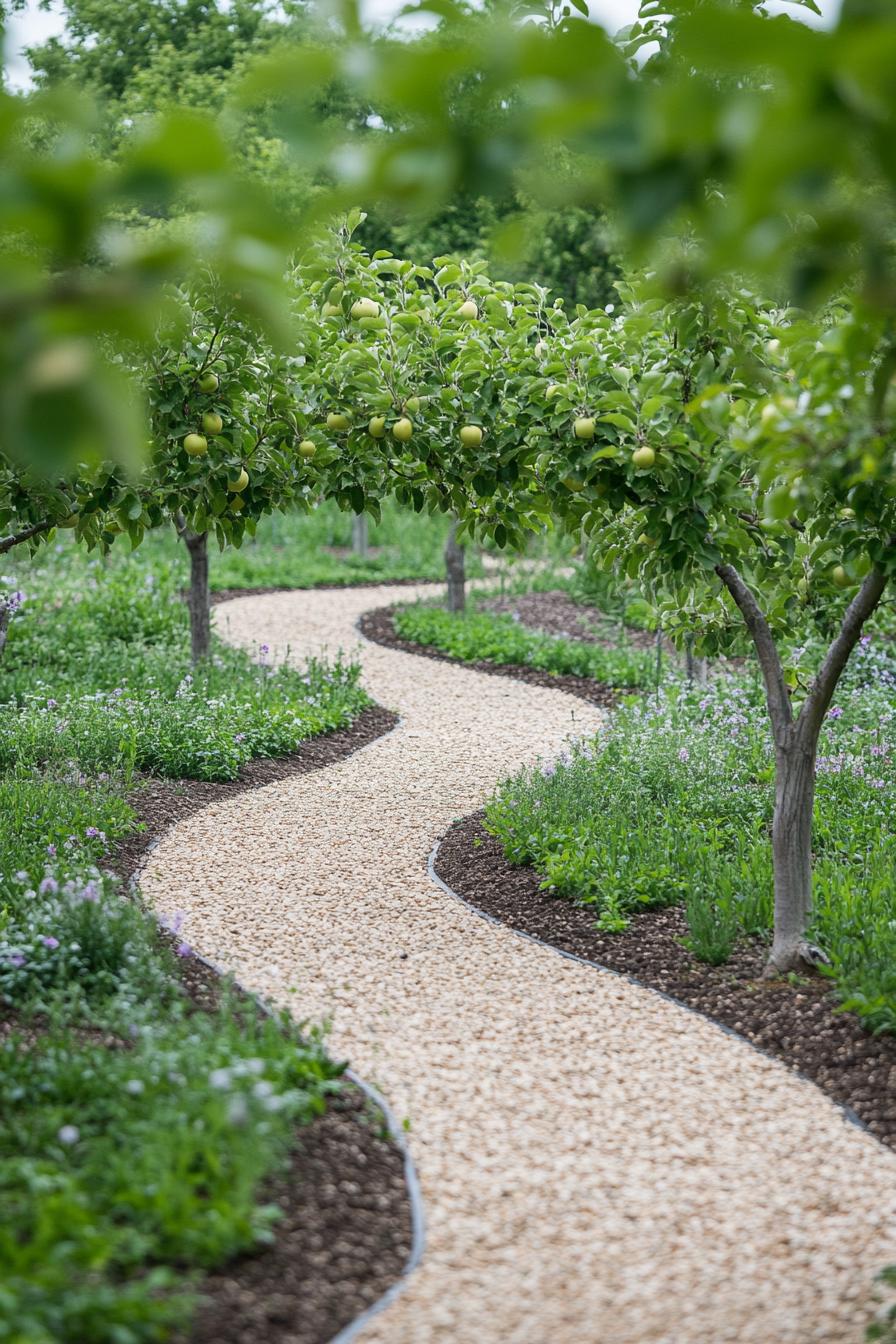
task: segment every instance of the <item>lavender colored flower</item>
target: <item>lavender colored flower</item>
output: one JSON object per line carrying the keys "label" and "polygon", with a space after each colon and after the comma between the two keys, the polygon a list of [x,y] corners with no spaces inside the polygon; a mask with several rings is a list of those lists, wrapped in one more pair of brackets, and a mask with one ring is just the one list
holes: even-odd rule
{"label": "lavender colored flower", "polygon": [[690,753],[686,747],[681,747],[678,753],[678,760],[683,763],[689,761],[690,757]]}
{"label": "lavender colored flower", "polygon": [[42,935],[40,940],[49,950],[54,950],[60,946],[59,940],[51,935]]}
{"label": "lavender colored flower", "polygon": [[26,963],[26,956],[21,952],[16,950],[10,953],[7,958],[9,964],[16,969],[20,968]]}
{"label": "lavender colored flower", "polygon": [[841,718],[844,710],[838,706],[833,706],[828,712],[828,717],[835,720]]}
{"label": "lavender colored flower", "polygon": [[57,879],[49,874],[40,882],[39,890],[42,895],[53,894],[58,893],[59,885]]}
{"label": "lavender colored flower", "polygon": [[182,942],[177,946],[176,953],[179,957],[188,958],[193,955],[193,948],[186,942]]}
{"label": "lavender colored flower", "polygon": [[57,847],[53,844],[49,844],[46,848],[47,855],[51,857],[55,857],[57,853]]}

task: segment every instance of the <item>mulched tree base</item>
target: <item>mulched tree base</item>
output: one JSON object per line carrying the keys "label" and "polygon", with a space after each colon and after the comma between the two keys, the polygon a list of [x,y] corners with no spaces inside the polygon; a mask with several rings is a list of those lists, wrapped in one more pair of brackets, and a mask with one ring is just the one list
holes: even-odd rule
{"label": "mulched tree base", "polygon": [[[401,1149],[383,1133],[383,1118],[359,1088],[347,1083],[323,1116],[297,1129],[288,1167],[269,1176],[259,1191],[260,1202],[279,1206],[283,1215],[275,1225],[273,1241],[203,1277],[198,1287],[202,1300],[183,1344],[323,1344],[380,1298],[399,1277],[408,1261],[412,1240],[411,1212]],[[350,726],[309,740],[290,756],[250,761],[235,781],[219,783],[151,777],[141,780],[130,799],[142,828],[124,839],[107,862],[126,881],[135,876],[148,850],[170,826],[212,803],[289,776],[315,770],[339,761],[394,728],[397,715],[374,705],[361,713]],[[198,1011],[213,1011],[221,998],[222,977],[197,958],[178,961],[183,988]],[[181,941],[160,930],[160,940],[171,945]]]}
{"label": "mulched tree base", "polygon": [[497,840],[484,829],[481,812],[455,823],[440,843],[434,866],[439,878],[473,906],[509,926],[562,950],[629,976],[726,1026],[799,1072],[848,1109],[882,1142],[896,1149],[896,1038],[871,1035],[854,1015],[837,1010],[836,1000],[824,979],[762,981],[765,948],[757,943],[739,948],[729,962],[716,968],[696,961],[680,942],[688,934],[683,910],[677,907],[635,915],[626,933],[606,934],[594,928],[595,912],[539,890],[540,879],[534,869],[510,865]]}
{"label": "mulched tree base", "polygon": [[399,638],[395,630],[394,619],[395,605],[362,614],[358,622],[358,629],[365,638],[390,648],[454,664],[491,675],[502,676],[551,689],[564,691],[579,698],[606,708],[612,708],[617,702],[617,693],[605,684],[593,679],[567,674],[553,674],[543,670],[517,664],[499,664],[484,660],[468,662],[443,652],[434,647]]}

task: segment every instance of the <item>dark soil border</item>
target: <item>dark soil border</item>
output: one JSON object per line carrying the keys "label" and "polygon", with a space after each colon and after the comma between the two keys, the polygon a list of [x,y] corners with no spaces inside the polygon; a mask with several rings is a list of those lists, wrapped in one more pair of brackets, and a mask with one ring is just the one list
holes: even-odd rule
{"label": "dark soil border", "polygon": [[757,942],[740,946],[729,962],[716,968],[697,961],[681,944],[688,931],[683,911],[676,907],[637,914],[624,934],[597,931],[593,911],[540,890],[540,879],[535,869],[510,865],[497,839],[484,830],[482,811],[454,823],[435,849],[430,866],[437,879],[478,912],[561,952],[622,975],[708,1017],[814,1083],[887,1147],[896,1148],[896,1038],[869,1033],[854,1014],[839,1011],[836,998],[825,979],[765,981],[761,977],[766,948]]}
{"label": "dark soil border", "polygon": [[[886,1146],[896,1149],[896,1037],[870,1034],[855,1015],[842,1011],[828,982],[821,978],[767,981],[761,978],[767,949],[758,942],[740,944],[727,964],[716,968],[697,961],[681,943],[688,931],[683,910],[676,907],[637,914],[623,935],[597,931],[593,911],[540,890],[540,878],[533,868],[511,866],[497,840],[485,830],[481,811],[452,825],[430,859],[431,873],[457,896],[483,915],[568,955],[623,975],[709,1018],[813,1082]],[[357,626],[365,637],[389,647],[568,692],[608,708],[615,703],[609,688],[580,677],[555,677],[523,666],[463,662],[435,649],[396,637],[391,606],[362,615]]]}
{"label": "dark soil border", "polygon": [[[344,1089],[332,1099],[324,1116],[298,1128],[287,1168],[270,1175],[259,1192],[259,1201],[281,1209],[273,1242],[217,1268],[199,1281],[200,1303],[182,1344],[327,1344],[383,1305],[414,1266],[422,1249],[422,1218],[415,1176],[396,1121],[381,1098],[347,1070]],[[258,758],[246,764],[236,780],[220,783],[145,777],[129,797],[141,829],[124,838],[109,856],[108,865],[127,882],[137,878],[144,858],[170,826],[211,804],[290,776],[324,768],[342,760],[395,728],[399,716],[376,705],[366,708],[349,726],[305,741],[296,752],[277,758]],[[211,1010],[219,1000],[223,978],[212,965],[195,955],[178,961],[183,986],[198,1011]],[[246,991],[241,991],[259,1012],[264,1006]],[[179,941],[160,929],[163,941]]]}
{"label": "dark soil border", "polygon": [[288,592],[333,591],[339,592],[349,589],[383,587],[414,587],[428,585],[435,587],[444,587],[444,580],[411,578],[371,578],[369,579],[349,579],[344,583],[316,583],[305,585],[279,585],[214,589],[210,591],[210,604],[214,606],[240,597],[269,595]]}
{"label": "dark soil border", "polygon": [[450,663],[472,670],[492,675],[507,677],[553,690],[560,690],[604,708],[613,708],[618,701],[618,695],[626,693],[596,680],[569,674],[555,674],[539,669],[517,664],[500,664],[485,660],[470,662],[452,656],[432,646],[401,639],[396,633],[393,616],[396,609],[395,604],[360,615],[357,627],[362,636],[375,643],[401,651]]}

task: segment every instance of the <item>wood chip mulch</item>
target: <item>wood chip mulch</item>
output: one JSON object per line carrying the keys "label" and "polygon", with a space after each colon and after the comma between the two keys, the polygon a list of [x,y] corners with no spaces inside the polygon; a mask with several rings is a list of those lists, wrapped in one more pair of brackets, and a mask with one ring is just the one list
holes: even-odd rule
{"label": "wood chip mulch", "polygon": [[402,639],[396,634],[393,617],[395,609],[394,605],[362,614],[357,627],[365,638],[390,648],[454,664],[491,675],[508,677],[550,689],[564,691],[586,701],[607,708],[613,707],[617,702],[617,692],[597,680],[578,676],[554,674],[540,669],[514,664],[499,664],[485,660],[470,662],[456,658],[433,647]]}
{"label": "wood chip mulch", "polygon": [[[410,1254],[412,1227],[402,1151],[383,1131],[383,1119],[358,1088],[348,1083],[320,1118],[297,1129],[288,1167],[269,1176],[259,1192],[260,1203],[276,1205],[282,1212],[271,1243],[206,1275],[199,1284],[201,1303],[182,1344],[323,1344],[380,1298],[401,1275]],[[148,849],[168,827],[217,800],[338,762],[396,726],[397,715],[375,705],[363,711],[349,727],[310,739],[288,757],[251,760],[235,781],[218,783],[148,777],[139,782],[130,799],[142,828],[126,838],[109,858],[109,866],[126,880],[136,874]],[[184,988],[198,1011],[212,1011],[219,1000],[220,977],[200,960],[188,958],[178,961]],[[165,942],[179,941],[160,931]]]}
{"label": "wood chip mulch", "polygon": [[512,927],[560,949],[632,978],[721,1023],[812,1081],[850,1111],[882,1142],[896,1149],[896,1038],[871,1035],[854,1015],[838,1010],[836,998],[823,978],[799,982],[761,980],[765,949],[757,943],[741,946],[727,964],[715,967],[696,961],[681,943],[688,931],[683,910],[677,907],[636,914],[626,932],[614,935],[596,930],[594,910],[539,890],[540,878],[533,868],[511,866],[498,841],[484,829],[482,812],[454,823],[441,842],[435,861],[436,874],[456,893],[478,909]]}

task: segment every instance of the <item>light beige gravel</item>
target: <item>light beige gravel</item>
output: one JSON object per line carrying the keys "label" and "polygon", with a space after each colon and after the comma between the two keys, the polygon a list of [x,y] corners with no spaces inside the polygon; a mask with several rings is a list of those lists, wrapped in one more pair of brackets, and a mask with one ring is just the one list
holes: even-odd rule
{"label": "light beige gravel", "polygon": [[[428,1241],[424,1261],[400,1297],[363,1331],[369,1344],[861,1344],[875,1273],[895,1257],[896,1158],[844,1119],[823,1094],[713,1024],[619,978],[570,961],[481,919],[430,883],[423,867],[432,843],[453,819],[474,810],[501,776],[560,748],[566,736],[599,727],[599,713],[567,695],[364,644],[365,681],[374,698],[402,715],[400,728],[334,768],[277,783],[198,813],[177,826],[150,856],[142,885],[160,911],[185,910],[184,934],[206,955],[307,1019],[332,1019],[332,1048],[385,1093],[399,1117],[407,1117],[427,1209]],[[358,644],[354,624],[362,611],[413,596],[407,587],[246,597],[217,610],[219,626],[238,644],[266,643],[295,657]]]}

